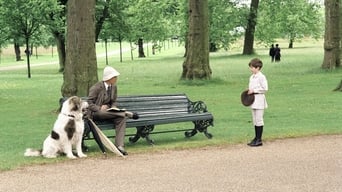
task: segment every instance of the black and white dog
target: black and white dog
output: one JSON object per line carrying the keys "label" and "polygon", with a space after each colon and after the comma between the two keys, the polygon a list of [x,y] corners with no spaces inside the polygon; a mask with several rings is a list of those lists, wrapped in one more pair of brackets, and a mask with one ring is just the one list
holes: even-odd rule
{"label": "black and white dog", "polygon": [[81,158],[87,156],[82,152],[82,148],[81,146],[84,129],[83,112],[88,107],[88,103],[83,101],[78,96],[72,96],[67,99],[63,104],[61,110],[55,123],[53,129],[48,137],[44,141],[42,150],[36,150],[30,148],[26,149],[25,156],[39,156],[41,155],[47,158],[53,158],[57,157],[60,153],[64,153],[67,157],[72,159],[76,158],[72,151],[73,145],[76,149],[77,156]]}

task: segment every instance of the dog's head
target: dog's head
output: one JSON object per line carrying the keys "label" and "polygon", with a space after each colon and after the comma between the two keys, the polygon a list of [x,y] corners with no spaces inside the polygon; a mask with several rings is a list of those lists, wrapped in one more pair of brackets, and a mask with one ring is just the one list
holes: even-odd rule
{"label": "dog's head", "polygon": [[72,114],[78,113],[82,113],[87,109],[88,105],[88,103],[82,100],[80,97],[76,96],[71,96],[73,97],[69,97],[63,104],[61,112],[67,114],[73,113]]}

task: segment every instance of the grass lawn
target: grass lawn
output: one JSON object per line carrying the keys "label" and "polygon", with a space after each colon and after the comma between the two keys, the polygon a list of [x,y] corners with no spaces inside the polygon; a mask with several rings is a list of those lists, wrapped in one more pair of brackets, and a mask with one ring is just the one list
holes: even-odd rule
{"label": "grass lawn", "polygon": [[[211,53],[210,64],[212,71],[212,81],[179,81],[182,70],[183,54],[183,48],[174,44],[168,44],[153,56],[149,50],[149,55],[145,58],[138,58],[134,54],[134,61],[130,57],[130,52],[123,52],[123,62],[119,62],[119,54],[112,54],[108,56],[109,63],[121,73],[118,81],[119,95],[186,93],[192,101],[201,100],[207,104],[208,110],[214,114],[214,127],[210,127],[208,131],[213,134],[213,138],[209,140],[201,133],[189,139],[184,138],[184,133],[172,133],[151,135],[155,142],[155,147],[150,147],[144,140],[140,140],[135,144],[129,144],[126,137],[127,144],[126,148],[130,154],[164,150],[199,147],[213,145],[229,145],[248,142],[254,135],[250,109],[241,105],[240,100],[240,93],[247,88],[250,74],[247,64],[252,57],[260,57],[264,62],[263,72],[267,77],[269,85],[269,91],[266,96],[270,107],[265,111],[264,139],[266,146],[268,141],[280,138],[297,137],[326,134],[342,134],[340,119],[341,109],[341,93],[332,91],[341,80],[341,69],[330,71],[319,69],[323,59],[322,41],[317,42],[311,39],[295,44],[293,49],[286,49],[286,42],[279,41],[282,51],[282,61],[278,63],[271,63],[267,48],[257,47],[255,56],[244,56],[240,54],[242,48],[237,47],[226,52]],[[20,65],[25,66],[25,61],[13,62],[10,56],[2,55],[0,66],[0,111],[1,117],[0,132],[0,171],[13,169],[25,165],[51,163],[68,160],[64,157],[55,159],[29,158],[22,156],[27,147],[40,149],[45,138],[51,130],[57,115],[58,101],[61,96],[60,91],[64,76],[58,72],[57,56],[52,57],[50,50],[46,52],[37,58],[32,58],[31,79],[27,79],[27,72],[26,67],[12,70],[1,70],[3,66]],[[101,156],[100,151],[94,141],[86,141],[90,148],[89,156]],[[192,123],[181,123],[176,124],[156,126],[155,130],[177,127],[192,127]],[[102,71],[105,64],[105,57],[98,58],[99,77],[102,77]],[[103,53],[103,44],[97,44],[98,52]],[[50,62],[56,62],[56,64],[37,66],[36,65]],[[109,52],[114,51],[117,46],[111,45]]]}

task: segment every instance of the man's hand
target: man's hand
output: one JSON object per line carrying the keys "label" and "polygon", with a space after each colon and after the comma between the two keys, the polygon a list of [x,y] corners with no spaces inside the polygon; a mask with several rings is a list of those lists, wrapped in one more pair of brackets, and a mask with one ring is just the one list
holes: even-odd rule
{"label": "man's hand", "polygon": [[101,111],[105,111],[110,108],[109,107],[108,105],[102,105],[100,109]]}

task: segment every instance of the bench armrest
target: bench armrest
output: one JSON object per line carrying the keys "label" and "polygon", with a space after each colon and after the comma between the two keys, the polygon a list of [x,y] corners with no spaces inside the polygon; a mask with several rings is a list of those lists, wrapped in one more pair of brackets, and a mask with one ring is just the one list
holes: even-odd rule
{"label": "bench armrest", "polygon": [[202,101],[194,101],[196,102],[189,101],[189,112],[192,113],[204,113],[208,112],[206,104]]}

